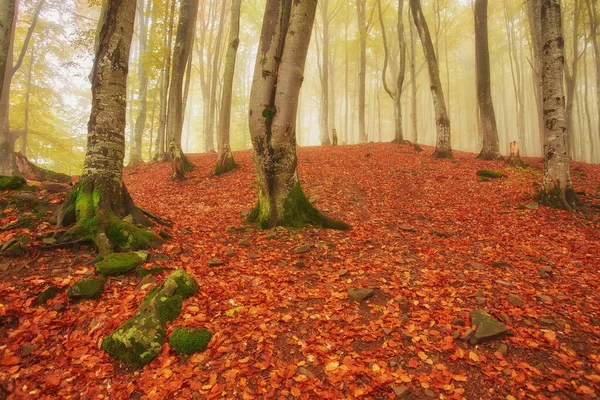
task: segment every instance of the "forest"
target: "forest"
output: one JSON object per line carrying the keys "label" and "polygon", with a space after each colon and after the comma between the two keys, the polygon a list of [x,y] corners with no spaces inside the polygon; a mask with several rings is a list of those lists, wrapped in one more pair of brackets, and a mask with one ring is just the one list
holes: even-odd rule
{"label": "forest", "polygon": [[74,0],[0,0],[0,399],[42,398],[189,399],[209,398],[394,399],[594,399],[600,395],[600,122],[600,13],[597,0]]}

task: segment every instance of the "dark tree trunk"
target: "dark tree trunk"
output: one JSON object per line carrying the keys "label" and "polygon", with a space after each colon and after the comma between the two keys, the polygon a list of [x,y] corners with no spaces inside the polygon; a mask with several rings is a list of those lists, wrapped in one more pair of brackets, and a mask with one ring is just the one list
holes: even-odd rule
{"label": "dark tree trunk", "polygon": [[496,118],[492,100],[490,70],[490,61],[488,37],[487,8],[488,0],[476,0],[474,9],[475,19],[475,32],[476,54],[477,76],[477,96],[483,140],[482,149],[478,157],[485,160],[496,160],[501,158]]}

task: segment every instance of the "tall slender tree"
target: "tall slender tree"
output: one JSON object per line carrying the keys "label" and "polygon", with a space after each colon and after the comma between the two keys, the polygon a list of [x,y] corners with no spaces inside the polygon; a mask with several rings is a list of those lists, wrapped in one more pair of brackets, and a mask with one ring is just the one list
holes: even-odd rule
{"label": "tall slender tree", "polygon": [[[15,0],[7,0],[0,3],[0,94],[4,92],[4,79],[1,78],[5,76],[7,69],[13,68],[10,59],[9,54],[11,47],[11,37],[13,37],[13,33],[16,7]],[[18,174],[14,153],[14,149],[10,143],[10,137],[6,134],[2,132],[0,135],[0,175],[13,175]],[[0,121],[4,121],[6,110],[0,107]],[[0,131],[3,131],[0,126]]]}
{"label": "tall slender tree", "polygon": [[420,0],[410,0],[410,4],[414,22],[421,40],[423,49],[428,66],[430,80],[430,84],[435,112],[437,139],[436,149],[434,153],[434,157],[439,158],[452,158],[451,135],[451,129],[450,120],[448,115],[441,82],[438,63],[435,51],[427,23],[424,17],[421,6]]}
{"label": "tall slender tree", "polygon": [[250,130],[254,151],[254,160],[258,181],[258,201],[248,219],[264,228],[280,225],[289,226],[315,225],[328,228],[349,229],[348,225],[324,216],[307,199],[301,188],[298,176],[296,146],[296,120],[299,94],[304,76],[304,68],[318,0],[293,1],[289,0],[267,0],[257,56],[250,98]]}
{"label": "tall slender tree", "polygon": [[397,15],[397,33],[399,48],[398,73],[395,82],[395,88],[391,89],[387,81],[387,72],[389,57],[389,49],[381,4],[381,0],[377,0],[377,4],[382,32],[382,36],[384,47],[384,64],[382,72],[382,78],[383,88],[393,101],[394,105],[395,135],[393,143],[401,144],[405,143],[403,131],[403,127],[402,106],[401,101],[406,69],[406,44],[405,40],[403,18],[404,0],[398,0]]}
{"label": "tall slender tree", "polygon": [[490,57],[489,53],[487,13],[488,5],[488,0],[476,0],[474,8],[475,24],[475,34],[477,77],[477,97],[480,116],[481,129],[483,134],[482,149],[478,157],[487,160],[495,160],[501,158],[499,146],[499,139],[495,113],[492,99],[490,69]]}
{"label": "tall slender tree", "polygon": [[564,40],[562,30],[562,21],[560,0],[542,0],[540,10],[541,35],[543,51],[541,55],[542,79],[546,142],[545,165],[543,184],[539,194],[539,199],[543,203],[562,208],[572,211],[577,199],[571,183],[570,168],[570,159],[568,151],[568,136],[563,83],[564,73]]}
{"label": "tall slender tree", "polygon": [[59,221],[59,226],[67,226],[74,222],[75,226],[67,233],[66,238],[78,237],[93,240],[103,255],[114,250],[123,250],[146,247],[159,239],[153,233],[123,219],[128,216],[136,223],[150,225],[150,222],[133,202],[123,181],[123,166],[125,147],[126,103],[126,86],[128,71],[128,62],[136,9],[136,0],[112,0],[104,3],[97,39],[95,59],[91,75],[92,83],[92,106],[88,125],[87,148],[83,170],[78,182],[63,206]]}
{"label": "tall slender tree", "polygon": [[183,86],[186,67],[188,63],[188,59],[191,55],[193,34],[196,19],[198,12],[198,0],[182,0],[180,3],[180,12],[177,30],[173,52],[173,63],[169,93],[168,104],[167,135],[170,157],[173,162],[174,169],[173,174],[173,178],[182,179],[185,173],[194,167],[181,150],[181,142],[184,118],[183,91]]}
{"label": "tall slender tree", "polygon": [[540,140],[543,156],[544,150],[546,138],[544,124],[543,106],[542,71],[542,59],[543,43],[542,30],[540,16],[541,5],[543,0],[527,0],[527,10],[530,32],[532,59],[530,63],[532,68],[532,75],[534,87],[534,93],[537,109],[537,118]]}
{"label": "tall slender tree", "polygon": [[[598,38],[598,17],[597,13],[596,0],[586,0],[590,25],[590,33],[593,51],[595,71],[596,82],[596,104],[599,117],[597,123],[597,135],[600,136],[600,41]],[[587,89],[587,82],[586,87]]]}
{"label": "tall slender tree", "polygon": [[356,0],[357,15],[358,21],[359,43],[359,51],[360,55],[359,64],[359,98],[358,102],[359,134],[359,141],[365,144],[368,140],[366,129],[366,119],[365,115],[366,109],[366,80],[367,58],[366,50],[367,44],[367,38],[369,27],[366,17],[366,0]]}
{"label": "tall slender tree", "polygon": [[230,140],[230,127],[232,95],[237,51],[239,44],[240,20],[241,0],[233,0],[230,23],[229,44],[227,51],[225,63],[224,78],[224,84],[221,101],[221,110],[219,115],[218,148],[218,157],[217,164],[215,168],[215,174],[219,175],[233,170],[236,166],[231,149]]}

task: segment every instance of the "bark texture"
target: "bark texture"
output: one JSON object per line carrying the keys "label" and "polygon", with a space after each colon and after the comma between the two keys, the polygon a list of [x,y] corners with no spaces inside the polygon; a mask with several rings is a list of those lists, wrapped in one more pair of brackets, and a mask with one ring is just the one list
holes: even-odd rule
{"label": "bark texture", "polygon": [[[63,207],[59,220],[59,227],[77,222],[66,236],[90,239],[96,243],[101,253],[107,253],[111,251],[145,247],[157,240],[156,235],[131,223],[151,224],[134,204],[124,184],[122,174],[125,145],[126,103],[126,85],[128,70],[128,61],[134,21],[136,0],[114,0],[105,3],[99,28],[96,56],[92,73],[92,106],[88,127],[87,148],[84,167],[78,182]],[[129,223],[122,219],[129,216]]]}
{"label": "bark texture", "polygon": [[366,69],[367,65],[366,54],[366,45],[368,30],[366,19],[366,0],[356,0],[359,35],[359,51],[360,55],[359,66],[359,102],[358,107],[359,129],[359,139],[360,143],[365,143],[369,140],[366,131],[366,120],[365,116],[366,108]]}
{"label": "bark texture", "polygon": [[572,211],[577,200],[572,186],[570,172],[570,159],[568,151],[568,137],[563,84],[564,62],[564,41],[562,33],[562,26],[560,0],[543,0],[541,7],[541,27],[543,42],[542,65],[543,92],[546,144],[544,180],[539,196],[541,202],[558,208],[562,208]]}
{"label": "bark texture", "polygon": [[534,85],[534,93],[537,107],[537,111],[539,131],[540,141],[542,149],[542,156],[545,152],[546,138],[544,125],[543,102],[543,87],[542,54],[544,42],[540,17],[541,7],[543,0],[527,0],[527,11],[530,29],[531,40],[532,58],[531,66],[533,70],[532,74]]}
{"label": "bark texture", "polygon": [[447,111],[443,90],[441,83],[438,63],[430,32],[422,11],[420,0],[410,0],[410,4],[414,22],[420,37],[428,67],[436,121],[437,139],[436,149],[434,153],[434,157],[439,158],[452,158],[451,137],[451,131],[450,120]]}
{"label": "bark texture", "polygon": [[323,30],[322,35],[322,50],[321,57],[322,61],[321,70],[321,93],[320,122],[320,141],[322,146],[331,145],[331,140],[329,134],[330,125],[329,124],[329,85],[330,75],[329,58],[330,54],[329,47],[329,27],[330,23],[329,14],[329,0],[321,0],[320,5],[322,20],[322,26]]}
{"label": "bark texture", "polygon": [[490,61],[488,37],[488,29],[487,16],[488,0],[476,0],[474,9],[475,19],[476,67],[477,65],[477,97],[480,116],[480,120],[483,136],[482,149],[478,157],[485,160],[496,160],[502,158],[500,153],[498,132],[494,108],[492,100],[490,70]]}
{"label": "bark texture", "polygon": [[348,225],[324,216],[312,206],[302,191],[298,177],[296,147],[296,121],[299,93],[303,80],[305,62],[318,0],[293,1],[289,0],[267,0],[250,98],[249,123],[254,152],[254,160],[258,181],[258,200],[255,208],[249,217],[249,221],[256,222],[263,228],[281,225],[295,227],[310,225],[348,230]]}
{"label": "bark texture", "polygon": [[240,18],[241,0],[233,0],[230,25],[229,44],[226,55],[224,75],[224,85],[222,94],[218,138],[218,157],[217,164],[215,168],[215,174],[218,175],[234,170],[236,166],[231,149],[230,140],[230,125],[233,84],[235,69],[237,51],[239,44]]}

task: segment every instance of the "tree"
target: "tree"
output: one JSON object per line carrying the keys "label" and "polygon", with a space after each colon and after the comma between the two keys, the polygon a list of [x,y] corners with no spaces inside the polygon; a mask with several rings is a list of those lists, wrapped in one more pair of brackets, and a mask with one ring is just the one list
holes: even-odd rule
{"label": "tree", "polygon": [[181,143],[184,117],[183,106],[183,87],[185,72],[189,57],[191,57],[192,42],[195,23],[198,12],[198,0],[182,0],[180,3],[180,12],[177,30],[173,52],[173,64],[169,91],[168,106],[167,129],[167,140],[169,144],[170,158],[177,158],[181,159],[182,163],[173,163],[173,165],[181,166],[184,169],[178,169],[173,171],[173,178],[181,179],[193,166],[181,151]]}
{"label": "tree", "polygon": [[[0,5],[0,77],[4,77],[7,69],[12,68],[9,55],[11,38],[13,36],[15,9],[15,0],[3,1]],[[11,147],[7,136],[3,134],[0,137],[0,174],[5,175],[16,175],[18,172],[14,156],[14,145]],[[0,107],[0,121],[4,121],[5,117],[5,109]],[[4,92],[4,80],[0,78],[0,93]]]}
{"label": "tree", "polygon": [[564,40],[562,32],[562,24],[560,0],[543,0],[541,4],[541,27],[543,50],[541,56],[543,99],[544,108],[543,113],[546,139],[545,166],[543,185],[538,196],[542,203],[572,211],[577,199],[571,183],[570,170],[570,159],[568,151],[568,136],[563,82],[564,74]]}
{"label": "tree", "polygon": [[360,47],[359,76],[359,107],[358,111],[359,123],[359,141],[364,144],[369,140],[366,132],[365,107],[366,109],[366,69],[367,65],[366,48],[367,37],[369,29],[369,25],[366,19],[366,0],[356,0],[356,1]]}
{"label": "tree", "polygon": [[145,129],[147,117],[147,108],[148,86],[149,80],[147,68],[144,61],[146,55],[148,40],[147,41],[150,15],[150,9],[152,5],[151,0],[138,0],[139,42],[138,40],[139,52],[138,78],[139,82],[139,112],[135,124],[134,134],[132,142],[129,165],[136,165],[143,162],[142,153],[142,145],[143,133]]}
{"label": "tree", "polygon": [[542,149],[542,156],[545,152],[544,148],[546,138],[544,124],[543,105],[542,70],[542,59],[543,43],[542,30],[540,18],[540,12],[542,0],[527,0],[527,12],[530,30],[532,58],[531,64],[534,87],[534,92],[537,108],[537,116],[539,131],[540,141]]}
{"label": "tree", "polygon": [[451,137],[451,128],[444,97],[443,89],[441,83],[438,63],[428,26],[422,11],[420,0],[410,0],[411,9],[415,25],[419,34],[427,63],[429,72],[431,90],[434,104],[437,136],[437,142],[434,157],[439,158],[452,158]]}
{"label": "tree", "polygon": [[18,10],[18,0],[3,0],[3,3],[0,18],[3,18],[2,24],[11,22],[10,26],[6,25],[2,25],[1,29],[6,31],[1,40],[0,47],[8,46],[4,63],[4,70],[0,77],[3,82],[0,94],[0,175],[20,175],[17,168],[14,152],[15,146],[15,142],[24,131],[14,132],[10,130],[9,120],[10,89],[13,76],[18,71],[22,64],[38,20],[42,8],[46,0],[39,0],[36,6],[31,24],[28,30],[19,55],[13,66],[13,59],[14,39],[16,27]]}
{"label": "tree", "polygon": [[292,0],[267,0],[250,96],[249,124],[254,151],[254,161],[258,182],[258,200],[256,206],[248,218],[249,222],[257,222],[260,227],[313,225],[327,228],[348,229],[348,225],[325,216],[313,207],[303,192],[298,178],[296,146],[296,120],[299,94],[304,76],[304,68],[318,0],[294,1],[292,6]]}
{"label": "tree", "polygon": [[404,35],[403,13],[404,5],[404,0],[398,0],[398,14],[397,31],[399,46],[399,60],[398,73],[394,90],[390,89],[388,84],[386,75],[387,71],[389,55],[389,50],[381,6],[381,0],[377,0],[377,4],[378,8],[384,46],[384,64],[382,74],[382,80],[383,86],[386,92],[392,99],[394,103],[395,137],[392,143],[405,144],[402,122],[403,124],[401,101],[403,87],[404,83],[406,66],[406,45]]}
{"label": "tree", "polygon": [[481,125],[483,136],[483,144],[482,149],[478,157],[485,160],[494,160],[502,158],[499,148],[499,140],[495,114],[492,98],[491,88],[490,67],[490,61],[488,37],[487,8],[488,4],[488,0],[475,0],[474,12],[475,18],[476,67],[477,71],[477,96]]}
{"label": "tree", "polygon": [[[600,44],[598,38],[598,21],[596,5],[596,0],[587,0],[587,6],[590,23],[590,33],[594,57],[595,63],[594,61],[596,80],[596,104],[598,113],[600,114]],[[598,120],[598,130],[597,134],[600,135],[600,117]],[[586,89],[587,87],[587,81],[586,83]]]}
{"label": "tree", "polygon": [[78,182],[63,205],[59,220],[59,226],[67,226],[75,222],[75,226],[68,231],[64,238],[82,238],[94,241],[103,255],[115,250],[123,250],[147,247],[158,239],[155,234],[123,219],[128,216],[136,223],[150,226],[150,222],[132,200],[124,183],[122,174],[125,148],[126,104],[126,86],[128,70],[128,61],[134,26],[136,0],[115,0],[105,2],[99,27],[96,48],[96,55],[91,75],[92,83],[92,105],[88,125],[87,148],[83,170]]}
{"label": "tree", "polygon": [[219,175],[233,170],[236,166],[231,149],[230,140],[230,122],[234,73],[235,69],[237,51],[239,44],[240,18],[241,0],[233,0],[230,25],[229,44],[226,55],[224,75],[224,85],[222,94],[218,138],[218,157],[217,164],[215,168],[215,174]]}

